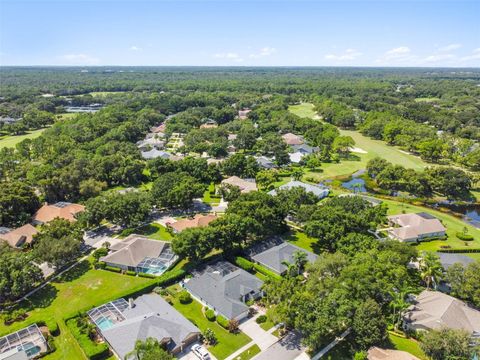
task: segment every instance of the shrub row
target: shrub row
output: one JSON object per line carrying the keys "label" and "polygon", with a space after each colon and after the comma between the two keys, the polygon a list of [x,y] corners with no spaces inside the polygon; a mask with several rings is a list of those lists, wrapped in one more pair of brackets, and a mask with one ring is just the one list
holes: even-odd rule
{"label": "shrub row", "polygon": [[77,325],[77,321],[76,317],[71,319],[67,320],[66,324],[72,334],[75,338],[87,357],[91,360],[97,360],[106,358],[108,356],[109,350],[108,346],[104,343],[96,343],[89,338],[88,334],[83,333]]}
{"label": "shrub row", "polygon": [[129,271],[131,270],[127,271],[126,270],[126,275],[132,276],[136,276],[137,275],[135,271]]}
{"label": "shrub row", "polygon": [[141,272],[139,272],[138,275],[140,277],[146,278],[150,278],[153,279],[157,277],[155,275]]}
{"label": "shrub row", "polygon": [[480,253],[480,248],[472,248],[470,249],[441,249],[437,250],[438,252],[447,253]]}
{"label": "shrub row", "polygon": [[238,256],[234,258],[234,260],[235,264],[246,271],[251,272],[252,272],[254,268],[254,264],[248,260],[242,257]]}
{"label": "shrub row", "polygon": [[259,315],[256,319],[256,323],[261,324],[266,322],[267,320],[267,316],[265,315]]}
{"label": "shrub row", "polygon": [[105,270],[117,273],[120,273],[121,271],[121,269],[117,267],[109,266],[105,266],[104,269]]}
{"label": "shrub row", "polygon": [[464,241],[473,241],[474,239],[474,237],[470,234],[465,234],[461,232],[457,232],[456,235],[457,238]]}
{"label": "shrub row", "polygon": [[281,279],[281,276],[258,264],[253,264],[255,270],[260,273],[273,279]]}
{"label": "shrub row", "polygon": [[223,328],[228,330],[229,326],[229,320],[224,317],[225,316],[219,315],[216,318],[216,322]]}
{"label": "shrub row", "polygon": [[209,308],[205,310],[205,316],[208,320],[212,322],[215,321],[216,317],[214,310],[213,310]]}

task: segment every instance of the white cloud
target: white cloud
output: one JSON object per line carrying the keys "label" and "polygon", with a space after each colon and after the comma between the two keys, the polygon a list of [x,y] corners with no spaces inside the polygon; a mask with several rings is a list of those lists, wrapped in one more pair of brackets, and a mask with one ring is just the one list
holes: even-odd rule
{"label": "white cloud", "polygon": [[434,54],[432,55],[431,55],[421,59],[420,60],[421,63],[436,63],[456,59],[456,56],[452,54]]}
{"label": "white cloud", "polygon": [[360,56],[362,55],[362,53],[354,49],[346,49],[344,53],[340,54],[328,54],[323,57],[328,60],[345,61],[349,61],[354,60]]}
{"label": "white cloud", "polygon": [[248,56],[251,58],[260,58],[270,56],[276,53],[276,49],[271,47],[265,47],[261,49],[260,50],[258,53],[253,53]]}
{"label": "white cloud", "polygon": [[230,60],[236,62],[243,62],[243,58],[237,53],[233,52],[229,52],[225,53],[218,53],[213,55],[214,58],[221,59],[225,59]]}
{"label": "white cloud", "polygon": [[100,59],[97,58],[86,54],[81,53],[79,54],[68,54],[61,56],[61,59],[68,62],[68,64],[73,65],[96,65],[100,63]]}
{"label": "white cloud", "polygon": [[458,49],[462,47],[462,45],[457,43],[453,43],[455,44],[450,44],[446,46],[440,47],[438,50],[438,51],[443,52],[449,52]]}
{"label": "white cloud", "polygon": [[137,46],[134,45],[130,47],[129,50],[132,51],[140,51],[143,49]]}
{"label": "white cloud", "polygon": [[399,47],[393,48],[387,51],[379,58],[375,62],[379,64],[387,65],[402,64],[412,65],[417,62],[418,58],[417,56],[413,54],[410,48],[406,46],[401,46]]}
{"label": "white cloud", "polygon": [[480,63],[480,48],[475,48],[470,55],[465,56],[460,59],[463,62],[469,62],[473,60],[479,60]]}

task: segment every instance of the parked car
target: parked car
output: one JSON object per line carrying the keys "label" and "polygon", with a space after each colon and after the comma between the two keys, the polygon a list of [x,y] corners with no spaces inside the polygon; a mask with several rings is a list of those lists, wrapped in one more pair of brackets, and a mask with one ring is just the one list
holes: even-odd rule
{"label": "parked car", "polygon": [[206,349],[202,346],[198,344],[197,344],[192,347],[193,354],[194,353],[199,359],[204,360],[209,360],[210,358],[210,356]]}

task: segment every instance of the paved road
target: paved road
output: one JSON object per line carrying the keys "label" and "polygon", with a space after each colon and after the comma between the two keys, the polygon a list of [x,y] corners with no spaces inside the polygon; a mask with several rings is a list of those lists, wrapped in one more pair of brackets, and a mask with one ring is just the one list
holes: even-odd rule
{"label": "paved road", "polygon": [[293,360],[299,356],[299,355],[305,351],[305,347],[301,345],[301,337],[299,333],[295,331],[291,331],[290,333],[285,336],[279,341],[252,359],[259,360]]}

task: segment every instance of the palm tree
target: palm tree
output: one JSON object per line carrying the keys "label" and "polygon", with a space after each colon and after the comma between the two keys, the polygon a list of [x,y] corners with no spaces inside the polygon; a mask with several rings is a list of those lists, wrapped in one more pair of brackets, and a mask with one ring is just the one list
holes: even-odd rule
{"label": "palm tree", "polygon": [[297,270],[298,275],[303,272],[304,268],[308,261],[307,259],[307,255],[305,252],[301,251],[295,251],[293,254],[293,262]]}
{"label": "palm tree", "polygon": [[409,287],[403,287],[398,290],[396,289],[388,293],[392,299],[389,304],[389,306],[393,311],[392,317],[395,330],[397,330],[402,317],[404,312],[410,305],[406,300],[407,296],[413,290]]}
{"label": "palm tree", "polygon": [[144,341],[138,340],[136,341],[134,350],[129,353],[125,355],[125,360],[134,360],[132,359],[140,360],[144,358],[148,359],[167,360],[174,360],[173,356],[168,353],[163,347],[161,343],[157,339],[149,337]]}
{"label": "palm tree", "polygon": [[297,267],[295,263],[287,262],[289,261],[284,260],[283,262],[282,260],[282,265],[286,266],[287,268],[286,270],[287,276],[294,276],[294,275],[296,271]]}
{"label": "palm tree", "polygon": [[421,277],[425,282],[427,286],[427,290],[430,289],[431,282],[432,284],[433,282],[435,290],[437,285],[438,280],[443,274],[443,269],[438,256],[431,252],[424,252],[422,253],[422,257],[420,261],[420,267]]}

